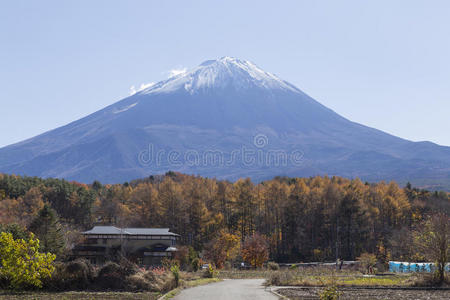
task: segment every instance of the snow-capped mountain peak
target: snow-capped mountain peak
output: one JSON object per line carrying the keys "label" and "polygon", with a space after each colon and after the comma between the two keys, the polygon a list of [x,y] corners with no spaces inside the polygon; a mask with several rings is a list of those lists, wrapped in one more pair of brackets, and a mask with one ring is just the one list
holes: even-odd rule
{"label": "snow-capped mountain peak", "polygon": [[266,72],[251,62],[231,57],[226,56],[216,60],[209,60],[204,62],[197,67],[187,72],[169,78],[141,91],[142,94],[165,93],[173,92],[179,90],[184,90],[192,94],[204,91],[228,88],[233,88],[236,90],[241,90],[257,88],[262,88],[269,91],[282,90],[288,90],[294,92],[300,92],[296,87],[270,73]]}

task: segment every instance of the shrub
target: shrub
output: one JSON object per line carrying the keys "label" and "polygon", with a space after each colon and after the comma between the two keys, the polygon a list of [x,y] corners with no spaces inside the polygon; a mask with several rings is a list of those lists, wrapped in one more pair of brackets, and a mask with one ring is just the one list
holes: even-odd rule
{"label": "shrub", "polygon": [[322,250],[318,249],[314,249],[313,252],[313,256],[316,261],[320,262],[324,260],[324,252]]}
{"label": "shrub", "polygon": [[175,288],[176,286],[175,280],[172,274],[168,272],[165,272],[165,273],[161,275],[156,277],[156,281],[155,281],[153,290],[158,292],[163,293],[167,292]]}
{"label": "shrub", "polygon": [[200,259],[198,258],[194,258],[191,263],[193,271],[196,272],[199,270],[200,266]]}
{"label": "shrub", "polygon": [[114,290],[123,290],[125,286],[124,281],[125,274],[122,268],[116,263],[112,262],[108,262],[100,269],[98,275],[96,279],[96,283],[100,289]]}
{"label": "shrub", "polygon": [[341,292],[339,292],[337,287],[335,286],[329,286],[331,287],[326,287],[323,291],[319,293],[319,296],[320,300],[336,300],[340,298]]}
{"label": "shrub", "polygon": [[289,269],[292,270],[297,269],[298,266],[295,264],[291,264],[293,265],[289,266]]}
{"label": "shrub", "polygon": [[208,267],[205,271],[203,275],[203,277],[208,278],[213,278],[217,277],[218,273],[216,269],[210,264],[208,264]]}
{"label": "shrub", "polygon": [[445,276],[443,282],[440,282],[439,277],[438,278],[435,274],[429,273],[422,273],[420,274],[416,274],[416,275],[413,282],[412,283],[413,286],[418,287],[432,287],[439,286],[442,284],[446,285],[450,285],[450,278],[449,276]]}
{"label": "shrub", "polygon": [[54,270],[53,262],[55,259],[55,255],[50,253],[39,253],[38,250],[40,246],[38,239],[35,239],[33,234],[30,234],[30,237],[28,241],[21,239],[14,239],[11,233],[2,232],[0,235],[0,255],[2,266],[0,269],[0,275],[1,281],[8,283],[10,287],[15,289],[27,287],[42,287],[44,279],[51,277]]}
{"label": "shrub", "polygon": [[135,274],[134,274],[127,277],[125,281],[126,289],[130,291],[149,291],[154,289],[154,285],[153,283],[155,278],[147,276],[147,273],[152,273],[150,272],[140,272]]}
{"label": "shrub", "polygon": [[270,270],[278,270],[280,269],[279,265],[275,262],[270,262],[267,264],[267,268]]}
{"label": "shrub", "polygon": [[151,269],[151,273],[147,273],[150,274],[154,275],[153,276],[157,275],[157,276],[159,275],[163,275],[166,271],[164,267],[154,267]]}
{"label": "shrub", "polygon": [[171,270],[169,269],[174,265],[178,265],[176,266],[180,267],[180,262],[176,259],[172,259],[165,257],[164,257],[161,262],[163,267],[167,270]]}
{"label": "shrub", "polygon": [[66,263],[61,263],[57,265],[55,271],[50,279],[45,282],[46,287],[51,290],[81,289],[85,289],[89,287],[93,280],[95,276],[93,267],[87,260],[83,259],[79,259]]}
{"label": "shrub", "polygon": [[174,258],[179,261],[181,269],[185,269],[191,265],[190,262],[189,249],[190,251],[189,247],[185,246],[180,246],[175,254]]}
{"label": "shrub", "polygon": [[362,253],[357,259],[361,264],[362,268],[368,272],[369,274],[369,270],[375,266],[377,262],[377,259],[375,255],[374,254],[366,253]]}
{"label": "shrub", "polygon": [[134,263],[127,259],[122,257],[119,261],[119,265],[121,269],[121,273],[127,276],[135,274],[139,271],[139,267]]}
{"label": "shrub", "polygon": [[291,285],[291,283],[294,278],[292,272],[286,271],[279,271],[275,272],[270,273],[268,278],[266,281],[266,285],[271,285],[280,286],[287,285]]}
{"label": "shrub", "polygon": [[[164,272],[157,275],[152,271],[142,271],[144,272],[139,272],[130,276],[126,277],[125,284],[125,290],[136,292],[137,291],[150,291],[164,293],[170,291],[176,287],[176,281],[174,272]],[[179,268],[176,264],[172,268]]]}
{"label": "shrub", "polygon": [[180,274],[180,269],[178,265],[175,264],[171,266],[170,271],[171,271],[173,276],[174,276],[175,281],[175,285],[177,288],[179,284]]}
{"label": "shrub", "polygon": [[225,270],[231,270],[232,269],[232,265],[231,262],[227,261],[224,263],[224,266]]}

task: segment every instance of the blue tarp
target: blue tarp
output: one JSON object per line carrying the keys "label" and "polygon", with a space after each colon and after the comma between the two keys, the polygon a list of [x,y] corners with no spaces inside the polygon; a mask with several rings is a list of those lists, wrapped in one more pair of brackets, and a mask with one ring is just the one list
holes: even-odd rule
{"label": "blue tarp", "polygon": [[[400,272],[404,273],[413,272],[434,272],[435,268],[435,264],[433,263],[420,263],[402,262],[390,261],[389,264],[389,271],[392,272]],[[450,264],[448,263],[447,262],[445,269],[448,272],[450,272]]]}

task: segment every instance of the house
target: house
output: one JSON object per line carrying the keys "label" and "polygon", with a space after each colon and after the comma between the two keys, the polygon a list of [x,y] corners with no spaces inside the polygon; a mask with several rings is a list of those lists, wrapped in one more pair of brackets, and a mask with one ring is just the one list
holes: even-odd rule
{"label": "house", "polygon": [[169,228],[120,228],[113,226],[94,226],[91,230],[81,233],[84,237],[84,242],[76,246],[72,251],[72,257],[82,257],[87,259],[94,264],[101,264],[116,257],[121,254],[140,265],[159,265],[164,257],[172,257],[176,251],[176,242],[179,235],[169,231]]}

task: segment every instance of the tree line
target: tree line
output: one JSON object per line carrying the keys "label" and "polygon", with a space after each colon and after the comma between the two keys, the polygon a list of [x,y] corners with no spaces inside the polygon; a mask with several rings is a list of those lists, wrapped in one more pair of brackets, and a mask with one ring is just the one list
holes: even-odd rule
{"label": "tree line", "polygon": [[[58,231],[74,232],[88,229],[94,225],[115,225],[121,227],[166,227],[181,235],[180,243],[194,247],[198,252],[212,246],[210,242],[228,233],[238,237],[243,242],[256,233],[264,237],[269,246],[270,259],[281,262],[333,260],[337,258],[351,260],[366,252],[388,259],[421,259],[414,250],[401,243],[402,239],[428,215],[436,211],[443,212],[448,216],[450,211],[450,194],[446,192],[435,192],[414,188],[409,184],[404,188],[393,182],[366,183],[358,179],[351,180],[340,177],[287,178],[279,177],[256,184],[249,179],[241,179],[233,182],[169,172],[164,175],[153,176],[123,184],[105,185],[97,181],[90,184],[84,184],[62,180],[0,174],[0,224],[14,224],[37,232],[41,222],[54,222],[58,219],[62,226]],[[53,245],[51,239],[44,244]],[[67,238],[71,234],[63,234]]]}

